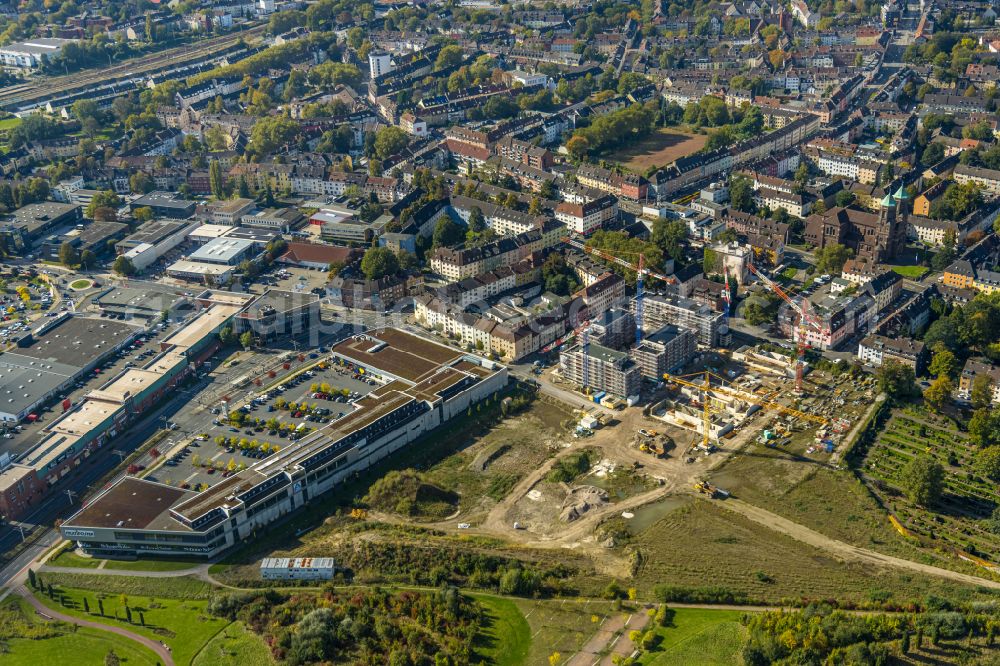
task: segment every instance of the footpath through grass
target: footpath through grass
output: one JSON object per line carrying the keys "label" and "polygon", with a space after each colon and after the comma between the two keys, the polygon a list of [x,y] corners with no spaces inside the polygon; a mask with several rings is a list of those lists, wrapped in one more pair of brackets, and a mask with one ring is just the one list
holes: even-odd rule
{"label": "footpath through grass", "polygon": [[745,629],[740,622],[742,611],[690,609],[676,609],[672,626],[654,629],[660,640],[657,647],[641,656],[638,663],[648,666],[654,665],[661,666],[680,664],[687,666],[726,666],[739,662],[739,653],[745,639]]}
{"label": "footpath through grass", "polygon": [[[48,607],[72,616],[126,629],[168,645],[178,666],[190,664],[195,656],[221,629],[229,624],[226,620],[209,616],[205,609],[208,602],[202,600],[176,599],[154,596],[131,596],[121,593],[104,593],[64,586],[53,581],[53,597],[40,591],[35,595]],[[42,579],[55,579],[52,574]],[[158,579],[154,583],[166,582]],[[110,577],[100,577],[110,581]]]}
{"label": "footpath through grass", "polygon": [[275,663],[267,646],[261,638],[245,627],[242,622],[234,622],[221,631],[205,645],[192,661],[192,666],[270,666]]}
{"label": "footpath through grass", "polygon": [[105,631],[88,628],[82,628],[59,622],[43,622],[30,606],[19,597],[12,597],[0,609],[3,625],[0,629],[0,642],[4,647],[0,661],[5,666],[37,666],[41,664],[69,664],[85,666],[104,664],[106,655],[113,650],[127,666],[152,666],[159,663],[157,656],[146,648],[130,640]]}

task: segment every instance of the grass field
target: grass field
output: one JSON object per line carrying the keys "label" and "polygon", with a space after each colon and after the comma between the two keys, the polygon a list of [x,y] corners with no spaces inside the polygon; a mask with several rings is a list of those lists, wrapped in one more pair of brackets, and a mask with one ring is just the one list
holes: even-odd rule
{"label": "grass field", "polygon": [[242,622],[234,622],[225,628],[204,645],[192,661],[192,666],[270,666],[275,663],[266,644],[260,637],[247,629]]}
{"label": "grass field", "polygon": [[[0,662],[6,666],[37,666],[41,664],[79,664],[83,666],[102,666],[106,656],[112,649],[127,666],[151,666],[158,663],[156,656],[146,648],[128,639],[98,629],[82,628],[62,623],[44,623],[24,600],[15,597],[8,600],[0,609],[5,624],[0,630],[0,643],[6,649],[1,651]],[[39,629],[43,634],[32,633]]]}
{"label": "grass field", "polygon": [[707,136],[703,135],[684,133],[674,129],[663,128],[625,149],[609,154],[608,158],[637,173],[645,173],[649,168],[667,165],[679,158],[698,152],[706,144]]}
{"label": "grass field", "polygon": [[[631,540],[629,545],[638,549],[644,559],[633,582],[639,589],[641,597],[648,596],[656,585],[663,584],[686,588],[719,588],[743,596],[744,601],[769,604],[835,599],[858,604],[890,602],[905,604],[933,594],[958,601],[990,598],[988,591],[893,569],[874,571],[871,565],[854,562],[842,562],[825,552],[755,523],[705,500],[693,500],[688,504],[673,511]],[[816,508],[824,502],[837,506],[839,499],[826,498],[813,499]]]}
{"label": "grass field", "polygon": [[110,633],[88,628],[80,628],[76,631],[59,637],[38,640],[22,639],[14,639],[8,642],[9,652],[0,656],[0,662],[7,666],[37,666],[47,664],[72,664],[76,666],[103,666],[107,654],[112,650],[120,659],[120,663],[126,666],[150,666],[161,663],[152,652],[136,643]]}
{"label": "grass field", "polygon": [[892,266],[891,269],[902,277],[913,280],[918,280],[925,276],[929,271],[929,269],[923,266],[915,265],[906,265],[904,266]]}
{"label": "grass field", "polygon": [[[136,596],[101,593],[55,585],[54,600],[41,593],[36,595],[44,604],[56,610],[84,619],[94,620],[109,625],[122,627],[152,639],[165,642],[169,646],[177,664],[186,666],[210,639],[229,623],[225,620],[209,616],[205,610],[207,601],[171,599],[159,596]],[[128,622],[126,607],[131,611],[132,622]],[[98,613],[103,603],[103,616]]]}
{"label": "grass field", "polygon": [[673,626],[655,629],[660,639],[657,648],[643,654],[638,662],[646,666],[667,666],[678,664],[689,666],[725,666],[739,662],[739,654],[744,638],[745,628],[740,624],[741,611],[689,609],[676,609]]}
{"label": "grass field", "polygon": [[525,664],[532,641],[530,627],[515,602],[508,599],[487,595],[471,594],[470,596],[484,607],[484,620],[480,627],[474,642],[475,646],[475,662],[497,666],[518,666]]}
{"label": "grass field", "polygon": [[91,280],[83,279],[79,279],[70,283],[70,288],[74,290],[81,290],[89,288],[93,284]]}
{"label": "grass field", "polygon": [[558,651],[564,659],[576,653],[598,629],[601,623],[615,612],[611,602],[596,600],[570,600],[520,600],[515,602],[525,617],[531,632],[531,642],[527,658],[523,663],[527,666],[547,663],[548,656]]}
{"label": "grass field", "polygon": [[207,600],[215,588],[207,583],[191,576],[160,578],[147,578],[135,576],[117,576],[74,573],[70,574],[43,572],[38,575],[45,583],[105,594],[152,597],[159,596],[187,600]]}

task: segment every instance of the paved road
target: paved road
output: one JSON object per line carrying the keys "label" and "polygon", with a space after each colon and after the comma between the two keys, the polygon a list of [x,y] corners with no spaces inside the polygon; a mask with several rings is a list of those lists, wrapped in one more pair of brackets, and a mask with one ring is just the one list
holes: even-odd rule
{"label": "paved road", "polygon": [[79,626],[92,628],[113,633],[141,644],[156,653],[165,666],[173,666],[174,662],[171,653],[163,644],[125,629],[78,618],[52,609],[46,606],[27,590],[22,584],[13,591],[22,597],[42,615]]}

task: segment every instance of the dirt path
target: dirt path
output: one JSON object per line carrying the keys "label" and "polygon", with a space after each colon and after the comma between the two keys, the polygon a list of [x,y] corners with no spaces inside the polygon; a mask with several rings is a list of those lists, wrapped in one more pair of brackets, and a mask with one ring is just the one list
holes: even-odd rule
{"label": "dirt path", "polygon": [[82,619],[59,612],[46,606],[26,589],[22,584],[13,590],[28,602],[40,615],[76,625],[113,633],[138,643],[150,649],[161,659],[164,666],[175,666],[171,653],[163,644],[122,628]]}
{"label": "dirt path", "polygon": [[827,536],[766,510],[736,499],[731,498],[716,504],[773,530],[787,535],[799,541],[815,547],[842,559],[867,562],[879,565],[905,569],[928,575],[936,576],[965,584],[1000,589],[1000,581],[974,576],[879,553],[845,543]]}

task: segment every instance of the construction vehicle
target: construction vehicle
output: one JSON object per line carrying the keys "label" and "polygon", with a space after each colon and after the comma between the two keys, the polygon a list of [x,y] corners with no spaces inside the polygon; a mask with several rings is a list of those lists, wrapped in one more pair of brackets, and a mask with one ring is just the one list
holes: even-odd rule
{"label": "construction vehicle", "polygon": [[725,499],[729,497],[730,493],[723,489],[717,487],[705,481],[694,483],[694,489],[701,493],[706,495],[711,499]]}
{"label": "construction vehicle", "polygon": [[[676,376],[666,373],[662,376],[665,381],[695,389],[699,392],[699,396],[703,412],[703,433],[702,442],[697,448],[708,452],[713,448],[710,442],[711,426],[711,393],[716,393],[739,399],[758,406],[802,419],[815,422],[825,426],[828,422],[826,418],[795,409],[763,397],[724,385],[725,379],[706,370],[702,373],[682,376]],[[702,381],[698,383],[690,380],[695,377],[701,377]],[[718,379],[720,383],[712,385],[712,378]]]}
{"label": "construction vehicle", "polygon": [[795,371],[795,382],[796,392],[801,393],[805,361],[805,352],[808,347],[808,329],[812,328],[822,332],[822,327],[816,318],[807,311],[808,305],[808,300],[802,299],[802,305],[795,302],[785,291],[751,263],[747,263],[748,269],[785,302],[798,314],[798,320],[796,328],[797,334],[797,361]]}

